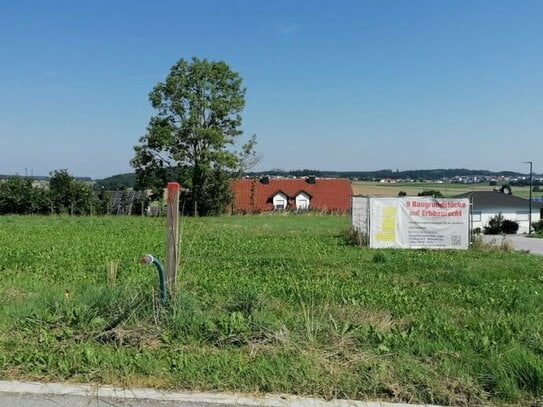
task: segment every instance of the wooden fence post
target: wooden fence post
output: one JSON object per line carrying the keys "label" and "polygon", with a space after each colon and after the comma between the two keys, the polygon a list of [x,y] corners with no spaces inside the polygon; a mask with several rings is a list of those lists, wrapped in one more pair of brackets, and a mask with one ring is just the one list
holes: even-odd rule
{"label": "wooden fence post", "polygon": [[178,231],[180,185],[175,182],[169,182],[167,186],[167,226],[166,249],[166,285],[170,296],[175,292],[176,286],[176,278],[178,262],[178,246],[179,242]]}

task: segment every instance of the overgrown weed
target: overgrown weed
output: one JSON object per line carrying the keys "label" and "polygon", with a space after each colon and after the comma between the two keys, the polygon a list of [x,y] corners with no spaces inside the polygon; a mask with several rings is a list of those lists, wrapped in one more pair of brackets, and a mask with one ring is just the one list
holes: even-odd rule
{"label": "overgrown weed", "polygon": [[344,230],[343,235],[343,239],[345,240],[346,244],[359,247],[364,247],[368,246],[368,238],[367,234],[363,233],[352,226]]}
{"label": "overgrown weed", "polygon": [[493,238],[490,240],[485,242],[482,235],[476,235],[473,239],[471,245],[471,250],[482,251],[495,251],[512,252],[514,249],[512,242],[508,240],[506,235],[502,235],[501,238]]}
{"label": "overgrown weed", "polygon": [[108,286],[111,287],[115,287],[117,280],[118,269],[119,265],[119,261],[112,260],[108,262],[106,272],[106,281]]}

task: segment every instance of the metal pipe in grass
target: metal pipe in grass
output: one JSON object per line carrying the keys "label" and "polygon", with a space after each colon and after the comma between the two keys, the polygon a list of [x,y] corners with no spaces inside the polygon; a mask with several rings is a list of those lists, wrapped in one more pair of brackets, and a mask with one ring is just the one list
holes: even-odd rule
{"label": "metal pipe in grass", "polygon": [[149,255],[144,255],[141,259],[142,264],[154,264],[157,269],[159,277],[159,285],[161,301],[162,305],[166,305],[166,298],[167,300],[166,293],[164,275],[162,264],[154,256],[147,254]]}

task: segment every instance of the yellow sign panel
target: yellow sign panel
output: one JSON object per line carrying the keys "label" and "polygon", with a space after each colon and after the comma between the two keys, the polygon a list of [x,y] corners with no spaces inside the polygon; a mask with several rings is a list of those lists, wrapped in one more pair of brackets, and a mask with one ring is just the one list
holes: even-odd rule
{"label": "yellow sign panel", "polygon": [[382,215],[380,221],[380,231],[376,233],[375,238],[377,241],[384,242],[395,242],[396,238],[396,214],[397,212],[396,207],[384,207],[382,210]]}

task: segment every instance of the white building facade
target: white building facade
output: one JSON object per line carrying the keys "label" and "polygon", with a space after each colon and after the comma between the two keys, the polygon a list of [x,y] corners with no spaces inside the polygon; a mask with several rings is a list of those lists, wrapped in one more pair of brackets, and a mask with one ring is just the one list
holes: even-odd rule
{"label": "white building facade", "polygon": [[[500,214],[506,219],[519,223],[518,234],[522,234],[529,233],[529,207],[530,205],[528,200],[500,192],[488,191],[473,191],[473,192],[456,196],[459,197],[466,197],[470,199],[472,204],[471,217],[470,221],[472,230],[479,228],[483,233],[485,226],[488,226],[490,219]],[[532,206],[531,223],[538,222],[541,218],[541,213],[543,209],[543,205],[536,202],[532,202]]]}

